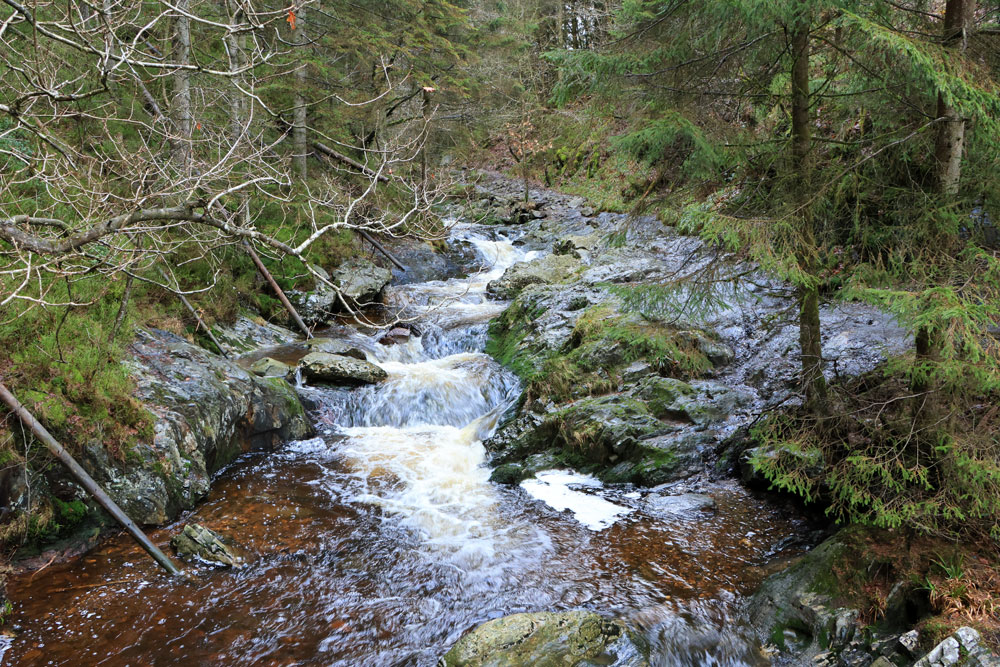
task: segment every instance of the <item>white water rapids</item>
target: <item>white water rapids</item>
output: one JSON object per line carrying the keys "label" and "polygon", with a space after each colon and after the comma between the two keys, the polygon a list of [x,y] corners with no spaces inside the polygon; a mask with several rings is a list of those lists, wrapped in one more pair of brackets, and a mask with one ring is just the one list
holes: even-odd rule
{"label": "white water rapids", "polygon": [[[422,335],[400,345],[380,345],[358,333],[357,343],[389,374],[385,382],[364,388],[301,387],[319,437],[290,443],[272,454],[245,456],[219,476],[207,501],[183,518],[232,536],[246,551],[247,566],[230,572],[197,572],[181,586],[163,576],[126,540],[113,540],[78,561],[50,566],[40,577],[13,584],[21,635],[12,650],[19,665],[131,664],[185,665],[288,664],[364,667],[431,666],[469,629],[492,618],[519,612],[588,609],[629,619],[651,642],[654,665],[763,665],[747,629],[733,620],[740,595],[758,583],[778,544],[802,528],[796,521],[731,483],[711,487],[717,512],[667,517],[657,510],[651,490],[603,486],[595,479],[570,471],[548,471],[513,488],[492,483],[484,441],[521,390],[517,379],[483,352],[488,324],[505,306],[486,297],[486,286],[509,266],[532,257],[507,240],[473,228],[456,232],[477,249],[485,268],[471,277],[391,288],[388,300],[414,318]],[[154,538],[164,544],[181,526],[173,525]]]}
{"label": "white water rapids", "polygon": [[[395,305],[420,312],[420,321],[437,329],[437,349],[426,350],[422,338],[416,336],[404,344],[369,347],[368,358],[389,373],[386,382],[338,394],[342,404],[327,404],[336,414],[337,427],[331,430],[345,436],[336,447],[365,490],[355,499],[378,506],[400,517],[402,523],[420,532],[425,544],[462,553],[467,557],[490,559],[502,549],[511,549],[510,535],[526,536],[533,549],[547,541],[529,525],[513,526],[499,508],[497,487],[490,483],[482,441],[494,431],[498,419],[516,393],[517,380],[482,351],[449,352],[470,339],[464,328],[478,327],[481,333],[485,322],[500,312],[504,306],[487,298],[486,285],[515,263],[532,258],[506,240],[490,240],[471,234],[467,240],[476,247],[485,269],[469,278],[427,283],[396,289],[390,297]],[[575,490],[572,486],[601,487],[597,480],[567,472],[556,478],[550,475],[522,486],[531,495],[558,511],[569,510],[577,521],[594,530],[605,529],[630,510],[593,495]]]}

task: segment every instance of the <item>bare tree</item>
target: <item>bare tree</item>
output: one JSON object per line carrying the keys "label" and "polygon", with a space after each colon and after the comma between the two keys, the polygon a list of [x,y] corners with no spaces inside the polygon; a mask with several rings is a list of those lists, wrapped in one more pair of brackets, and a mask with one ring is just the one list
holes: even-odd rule
{"label": "bare tree", "polygon": [[[144,3],[139,0],[106,1],[97,8],[85,1],[0,0],[0,73],[0,307],[18,302],[23,308],[67,302],[50,296],[53,276],[126,276],[177,290],[173,280],[163,282],[153,265],[170,266],[162,259],[186,247],[205,257],[238,243],[249,242],[270,257],[290,256],[304,260],[310,247],[332,230],[354,229],[372,233],[440,235],[432,210],[447,185],[441,180],[429,188],[420,178],[429,118],[417,111],[414,123],[397,125],[375,147],[357,148],[306,126],[305,101],[297,98],[293,123],[284,122],[281,110],[263,91],[268,82],[303,71],[293,50],[306,47],[302,12],[241,0],[215,4],[182,0]],[[315,141],[344,160],[328,162],[310,184],[301,182],[308,148]],[[293,198],[306,217],[260,225],[264,207],[290,204]],[[346,109],[371,104],[373,100],[329,99]],[[404,73],[394,78],[386,71],[388,93],[407,79]],[[396,207],[391,213],[379,198],[390,187]],[[317,281],[326,281],[321,272],[309,267]]]}

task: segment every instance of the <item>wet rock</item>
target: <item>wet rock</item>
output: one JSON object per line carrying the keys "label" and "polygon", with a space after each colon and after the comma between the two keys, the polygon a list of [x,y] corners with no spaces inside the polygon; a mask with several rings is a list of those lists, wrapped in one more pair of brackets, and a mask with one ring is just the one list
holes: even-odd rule
{"label": "wet rock", "polygon": [[984,644],[978,632],[974,629],[966,626],[960,628],[933,648],[930,652],[915,663],[913,667],[948,667],[959,663],[973,667],[1000,667],[1000,658],[992,654]]}
{"label": "wet rock", "polygon": [[[814,655],[830,647],[830,636],[836,636],[837,611],[829,602],[838,592],[832,589],[831,573],[835,564],[844,552],[845,544],[835,535],[821,544],[785,570],[768,578],[747,603],[747,615],[762,641],[775,644],[781,649],[800,656]],[[785,632],[788,628],[807,634],[808,643],[804,645],[791,645],[785,641]]]}
{"label": "wet rock", "polygon": [[541,210],[542,206],[540,202],[530,200],[528,201],[521,200],[511,203],[503,217],[505,222],[509,224],[523,224],[531,220],[546,217]]}
{"label": "wet rock", "polygon": [[315,266],[316,271],[328,279],[334,288],[318,280],[315,291],[306,293],[289,290],[287,295],[297,309],[303,320],[309,325],[313,325],[326,322],[344,309],[340,294],[351,308],[360,308],[380,302],[383,290],[393,279],[391,271],[378,266],[365,258],[353,258],[344,262],[329,274]]}
{"label": "wet rock", "polygon": [[553,247],[553,252],[558,255],[569,255],[581,259],[588,258],[593,250],[599,245],[599,238],[597,234],[590,234],[588,235],[570,235],[556,242]]}
{"label": "wet rock", "polygon": [[622,379],[625,384],[634,384],[649,376],[656,375],[657,371],[652,365],[645,361],[640,360],[628,365],[622,372]]}
{"label": "wet rock", "polygon": [[750,397],[719,382],[695,380],[689,383],[677,379],[651,376],[642,379],[633,394],[646,402],[652,414],[660,418],[669,418],[685,420],[698,425],[702,425],[723,420],[735,410],[750,403]]}
{"label": "wet rock", "polygon": [[368,304],[380,301],[382,291],[392,280],[391,271],[380,267],[368,260],[361,258],[353,258],[344,262],[331,272],[331,281],[340,291],[343,296],[354,306],[362,307]]}
{"label": "wet rock", "polygon": [[589,611],[555,612],[516,614],[484,623],[461,638],[441,660],[442,667],[517,667],[528,665],[568,667],[601,665],[609,667],[645,667],[649,665],[647,648],[644,641],[621,621],[606,618]]}
{"label": "wet rock", "polygon": [[620,395],[583,399],[559,409],[547,416],[540,428],[562,447],[592,463],[606,463],[614,456],[624,457],[643,439],[667,430],[664,424],[654,417],[642,402]]}
{"label": "wet rock", "polygon": [[918,631],[914,629],[902,634],[898,639],[898,643],[899,647],[904,653],[910,657],[915,658],[919,655],[919,635]]}
{"label": "wet rock", "polygon": [[487,293],[496,299],[508,300],[514,297],[529,285],[540,284],[552,284],[562,282],[570,278],[581,265],[578,259],[565,255],[548,255],[528,262],[518,263],[506,270],[501,278],[490,282],[487,287]]}
{"label": "wet rock", "polygon": [[710,434],[683,429],[676,432],[642,439],[628,455],[626,459],[605,470],[600,470],[595,472],[603,481],[611,483],[631,483],[651,487],[684,479],[703,471],[705,464],[705,459],[710,449],[709,445],[713,440]]}
{"label": "wet rock", "polygon": [[277,377],[284,378],[290,375],[293,371],[292,367],[282,362],[269,357],[265,357],[260,359],[250,366],[250,371],[256,375],[262,377]]}
{"label": "wet rock", "polygon": [[526,479],[533,477],[539,472],[567,467],[556,451],[548,451],[530,455],[522,461],[513,463],[500,464],[491,474],[490,481],[500,484],[509,485],[515,485]]}
{"label": "wet rock", "polygon": [[304,343],[311,351],[344,356],[364,361],[366,361],[367,357],[364,351],[355,345],[344,340],[328,338],[314,338]]}
{"label": "wet rock", "polygon": [[492,436],[483,442],[484,446],[494,463],[504,463],[519,462],[532,453],[536,452],[542,443],[538,440],[537,431],[544,421],[542,417],[533,413],[522,413],[515,418],[502,424]]}
{"label": "wet rock", "polygon": [[237,365],[168,332],[140,330],[131,346],[132,358],[127,366],[136,384],[135,397],[155,416],[152,439],[140,441],[124,461],[111,460],[106,448],[97,442],[87,445],[81,457],[83,466],[132,519],[141,524],[163,524],[192,507],[208,493],[212,475],[243,452],[254,450],[270,450],[289,440],[306,437],[313,431],[294,389],[281,378],[260,378]]}
{"label": "wet rock", "polygon": [[411,337],[413,335],[410,329],[399,327],[395,327],[382,336],[379,340],[379,343],[383,345],[394,345],[407,342]]}
{"label": "wet rock", "polygon": [[668,495],[657,493],[652,493],[644,498],[644,504],[647,511],[651,514],[669,519],[682,519],[693,520],[702,517],[716,509],[716,503],[713,497],[706,494],[688,493],[677,495]]}
{"label": "wet rock", "polygon": [[175,550],[178,556],[186,562],[202,564],[226,568],[235,567],[242,564],[242,558],[236,554],[234,550],[227,545],[221,535],[199,524],[186,524],[181,533],[171,538],[171,545]]}
{"label": "wet rock", "polygon": [[300,360],[299,366],[304,374],[309,380],[340,385],[353,385],[374,384],[384,380],[389,376],[382,368],[370,362],[342,355],[322,352],[311,352]]}
{"label": "wet rock", "polygon": [[252,319],[246,316],[239,316],[233,324],[217,324],[212,327],[213,334],[219,342],[227,355],[236,356],[264,348],[287,344],[297,340],[301,337],[289,329],[270,323],[258,318]]}
{"label": "wet rock", "polygon": [[[434,245],[425,241],[406,237],[401,238],[384,238],[379,241],[406,267],[405,272],[394,265],[390,267],[393,276],[392,285],[405,285],[436,280],[444,280],[464,276],[474,269],[478,258],[474,250],[468,243],[458,239]],[[477,213],[474,218],[484,217]]]}

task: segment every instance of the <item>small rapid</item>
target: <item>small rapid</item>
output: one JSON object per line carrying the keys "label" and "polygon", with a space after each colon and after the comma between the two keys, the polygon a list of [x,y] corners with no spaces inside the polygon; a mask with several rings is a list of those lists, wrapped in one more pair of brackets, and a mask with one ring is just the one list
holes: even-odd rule
{"label": "small rapid", "polygon": [[[195,571],[185,582],[166,581],[125,539],[112,540],[80,560],[55,565],[34,580],[12,582],[20,635],[12,650],[17,665],[84,664],[430,666],[468,629],[499,616],[523,611],[589,609],[626,618],[644,633],[653,648],[653,665],[766,665],[748,631],[735,621],[740,596],[760,583],[785,540],[803,529],[799,519],[727,482],[711,487],[715,512],[666,516],[655,510],[649,489],[609,488],[574,471],[549,471],[514,488],[493,484],[483,443],[519,394],[518,379],[483,352],[489,323],[505,306],[486,297],[486,285],[514,263],[533,258],[506,239],[473,227],[458,227],[454,233],[476,248],[484,268],[470,277],[391,288],[386,300],[417,325],[420,333],[397,345],[364,344],[368,358],[389,373],[383,384],[353,389],[298,385],[318,428],[317,438],[289,443],[277,454],[245,456],[221,475],[206,502],[184,519],[233,536],[248,554],[246,567],[226,572]],[[179,524],[153,533],[162,544]]]}

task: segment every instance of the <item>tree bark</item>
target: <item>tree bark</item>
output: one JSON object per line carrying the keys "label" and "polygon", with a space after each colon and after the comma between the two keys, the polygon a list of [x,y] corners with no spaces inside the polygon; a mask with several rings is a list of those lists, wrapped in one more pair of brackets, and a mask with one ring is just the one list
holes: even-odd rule
{"label": "tree bark", "polygon": [[[809,52],[810,23],[803,18],[795,27],[791,37],[792,66],[791,71],[791,167],[796,201],[801,205],[808,199],[811,176],[811,132]],[[826,382],[823,373],[821,326],[819,314],[819,290],[816,284],[799,286],[799,332],[801,367],[801,384],[804,391],[807,408],[819,414],[826,413],[828,399]],[[811,216],[808,211],[802,211],[803,221],[803,236],[810,241],[814,239]],[[814,273],[813,261],[807,251],[798,259],[808,273]]]}
{"label": "tree bark", "polygon": [[[940,121],[935,146],[936,187],[942,203],[948,203],[958,195],[962,173],[961,164],[964,146],[966,121],[954,107],[939,92],[937,104],[937,117]],[[932,378],[934,364],[941,359],[942,340],[941,333],[932,326],[918,328],[915,337],[916,368],[911,383],[911,390],[917,397],[914,410],[914,419],[917,429],[922,432],[932,429],[934,424],[939,421],[943,408],[943,402],[939,396]],[[975,0],[947,0],[942,35],[945,46],[954,51],[954,57],[960,58],[964,56],[972,28],[976,4]],[[921,433],[920,441],[932,440],[931,434]]]}
{"label": "tree bark", "polygon": [[[181,67],[173,74],[173,97],[171,105],[171,113],[173,125],[172,157],[176,168],[184,175],[188,175],[191,167],[193,118],[191,108],[190,70]],[[174,27],[172,39],[173,56],[176,63],[184,65],[189,64],[191,47],[190,18],[182,13],[174,19]],[[189,8],[190,0],[177,0],[176,6],[180,12],[187,12]]]}
{"label": "tree bark", "polygon": [[[965,120],[951,104],[939,93],[937,105],[937,118],[941,119],[936,139],[935,152],[936,174],[939,193],[945,197],[953,197],[958,194],[961,174],[961,162],[965,138]],[[965,54],[972,27],[975,9],[975,0],[948,0],[946,4],[943,37],[945,45],[955,51],[958,58]]]}
{"label": "tree bark", "polygon": [[[295,72],[295,87],[292,132],[293,148],[293,164],[296,174],[303,183],[307,179],[308,173],[307,157],[308,153],[307,108],[304,92],[307,85],[306,61],[302,60]],[[303,54],[307,38],[305,30],[306,11],[305,6],[301,5],[296,8],[293,35],[294,41],[300,50]]]}

